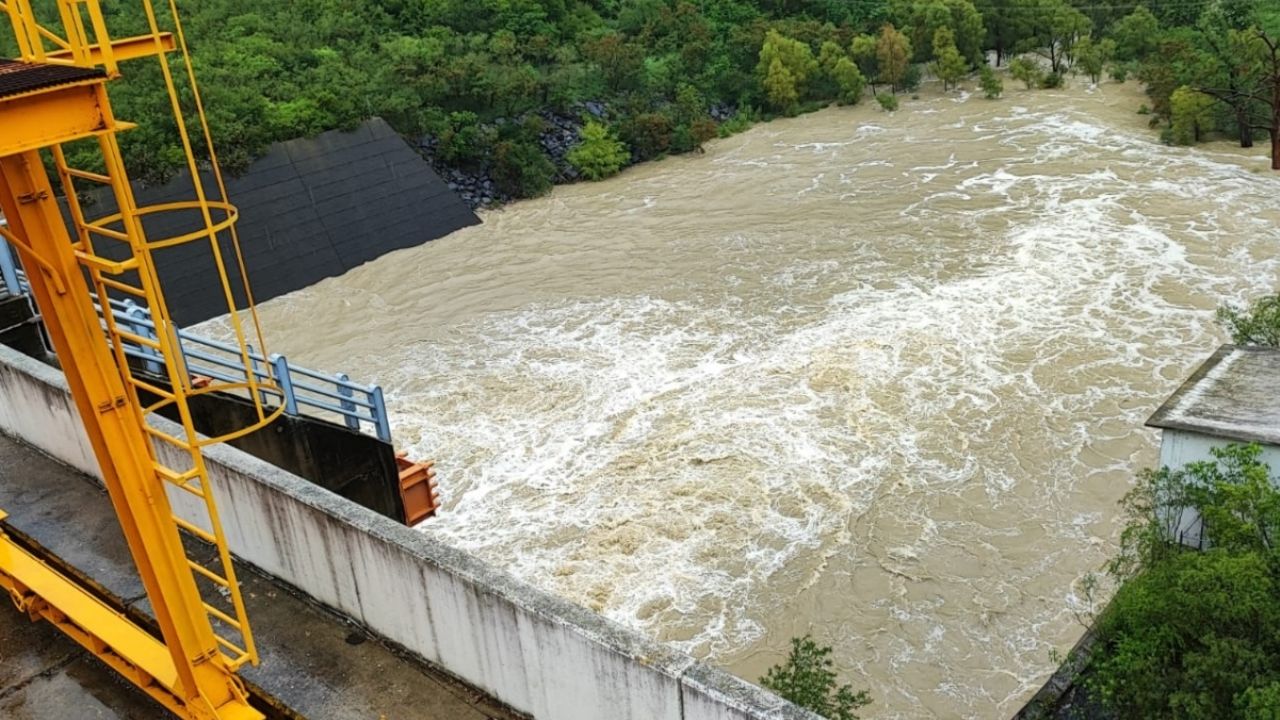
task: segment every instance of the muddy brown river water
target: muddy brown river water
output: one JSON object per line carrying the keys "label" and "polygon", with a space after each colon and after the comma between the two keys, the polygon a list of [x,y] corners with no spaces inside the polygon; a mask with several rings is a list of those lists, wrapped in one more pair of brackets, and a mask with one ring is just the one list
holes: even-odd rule
{"label": "muddy brown river water", "polygon": [[470,551],[533,583],[754,679],[806,630],[832,646],[844,677],[875,696],[867,717],[1006,717],[1029,696],[1080,634],[1081,580],[1112,553],[1119,528],[1116,504],[1138,468],[1154,462],[1156,436],[1142,421],[1223,338],[1212,322],[1213,307],[1274,288],[1280,268],[1280,177],[1266,171],[1265,146],[1246,154],[1224,143],[1192,149],[1162,147],[1135,110],[1143,98],[1134,86],[1076,87],[1060,91],[1012,91],[996,102],[961,93],[906,101],[893,115],[868,106],[834,109],[765,125],[710,145],[706,154],[646,164],[605,182],[576,185],[484,215],[484,224],[396,254],[263,306],[271,348],[300,363],[384,384],[399,445],[438,462],[447,510],[420,529]]}

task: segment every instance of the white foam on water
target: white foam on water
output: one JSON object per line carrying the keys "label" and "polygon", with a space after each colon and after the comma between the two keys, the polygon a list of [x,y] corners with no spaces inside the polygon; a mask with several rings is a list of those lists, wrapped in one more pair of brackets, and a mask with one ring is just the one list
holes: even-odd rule
{"label": "white foam on water", "polygon": [[[944,697],[956,716],[984,716],[1026,694],[1048,671],[1047,633],[1062,631],[1082,604],[1078,583],[1061,585],[1058,597],[1028,598],[1026,586],[1087,554],[1100,560],[1110,548],[1113,508],[1078,505],[1096,478],[1130,476],[1143,419],[1213,343],[1212,306],[1268,290],[1277,277],[1274,221],[1280,210],[1280,183],[1209,153],[1163,147],[1075,112],[985,105],[949,103],[939,119],[951,135],[908,142],[909,129],[831,122],[813,142],[741,142],[706,163],[726,182],[748,176],[747,190],[708,196],[698,207],[723,224],[672,231],[646,226],[660,252],[644,253],[645,262],[669,262],[670,287],[617,293],[605,277],[587,294],[479,314],[426,341],[389,347],[377,357],[396,435],[416,455],[437,459],[446,510],[419,529],[475,553],[522,578],[695,653],[732,662],[763,642],[800,595],[826,587],[829,568],[883,574],[884,595],[850,597],[850,605],[894,625],[873,637],[833,636],[841,669],[870,682],[884,717],[925,717],[924,704]],[[679,203],[685,190],[645,191],[644,206],[658,213]],[[940,668],[930,685],[904,682],[922,668]],[[679,283],[689,262],[702,264],[691,286]],[[919,148],[934,142],[950,146],[922,161]],[[768,221],[742,221],[762,205],[772,209]]]}

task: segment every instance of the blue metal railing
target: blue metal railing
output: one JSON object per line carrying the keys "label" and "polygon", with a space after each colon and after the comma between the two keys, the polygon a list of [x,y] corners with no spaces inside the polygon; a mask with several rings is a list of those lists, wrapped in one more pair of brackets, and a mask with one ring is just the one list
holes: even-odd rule
{"label": "blue metal railing", "polygon": [[[300,415],[305,408],[339,416],[348,428],[360,431],[368,425],[383,442],[392,442],[383,392],[380,386],[353,383],[346,374],[328,375],[290,364],[285,356],[274,354],[264,357],[249,346],[250,370],[258,380],[275,379],[281,390],[286,415]],[[208,377],[222,382],[243,383],[249,379],[238,348],[179,329],[177,335],[188,374]],[[156,330],[148,309],[130,300],[109,299],[108,304],[114,321],[139,337],[156,338]],[[23,272],[15,263],[9,245],[0,239],[0,279],[12,294],[29,295],[30,289]],[[162,371],[163,358],[154,348],[125,343],[124,354],[142,361],[146,370],[157,374]],[[94,297],[95,307],[101,316],[103,310],[99,298]]]}

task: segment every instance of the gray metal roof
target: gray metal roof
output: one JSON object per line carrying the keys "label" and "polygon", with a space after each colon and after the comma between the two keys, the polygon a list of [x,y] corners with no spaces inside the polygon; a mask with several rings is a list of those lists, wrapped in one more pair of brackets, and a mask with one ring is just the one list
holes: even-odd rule
{"label": "gray metal roof", "polygon": [[1195,372],[1147,421],[1148,426],[1166,429],[1186,430],[1233,440],[1252,441],[1280,445],[1280,349],[1224,345],[1199,367]]}
{"label": "gray metal roof", "polygon": [[[229,200],[239,208],[238,234],[255,300],[261,302],[311,285],[324,278],[336,276],[391,251],[418,245],[480,221],[476,216],[417,153],[382,120],[374,118],[351,132],[336,131],[276,144],[240,176],[226,179]],[[227,313],[225,299],[212,271],[212,249],[206,240],[157,251],[154,256],[171,314],[181,326]],[[175,212],[145,217],[144,226],[152,242],[202,228],[195,212]],[[194,199],[190,174],[184,171],[164,186],[134,188],[138,206]],[[91,218],[115,212],[114,197],[99,195],[101,202],[86,209]],[[122,255],[108,243],[94,243],[103,255]],[[206,178],[205,189],[217,188],[210,178]]]}

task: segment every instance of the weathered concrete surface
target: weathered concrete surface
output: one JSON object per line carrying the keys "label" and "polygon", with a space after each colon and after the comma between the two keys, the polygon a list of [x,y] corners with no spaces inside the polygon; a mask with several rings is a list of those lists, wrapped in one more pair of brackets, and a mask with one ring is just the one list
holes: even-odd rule
{"label": "weathered concrete surface", "polygon": [[1147,426],[1180,430],[1230,439],[1239,442],[1255,441],[1280,446],[1280,349],[1224,345],[1199,367],[1193,374],[1147,421]]}
{"label": "weathered concrete surface", "polygon": [[162,717],[162,710],[149,698],[126,683],[47,623],[34,624],[7,605],[0,609],[0,645],[3,661],[0,665],[0,716],[9,720],[66,720],[70,718],[113,720],[140,720]]}
{"label": "weathered concrete surface", "polygon": [[[307,718],[410,718],[474,720],[509,716],[497,704],[448,677],[398,655],[355,626],[296,597],[278,583],[239,566],[244,594],[264,663],[242,673],[248,681]],[[149,610],[107,497],[91,479],[0,434],[0,507],[11,514],[6,523],[82,571],[130,608]],[[6,603],[0,614],[0,718],[149,718],[162,716],[162,710],[46,623],[32,623]]]}
{"label": "weathered concrete surface", "polygon": [[[543,720],[762,720],[766,718],[819,719],[754,686],[564,600],[526,584],[464,552],[396,523],[281,469],[223,444],[208,447],[204,453],[229,545],[238,558],[297,589],[321,605],[349,618],[407,653],[443,669],[516,710]],[[0,345],[0,431],[14,434],[73,465],[91,457],[70,405],[65,379],[60,373]],[[175,488],[169,495],[176,513],[200,525],[202,516],[190,513],[196,500]],[[168,445],[157,448],[161,460],[175,469],[185,467]],[[180,433],[178,426],[158,418],[155,426],[171,435]]]}

